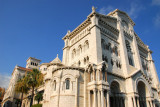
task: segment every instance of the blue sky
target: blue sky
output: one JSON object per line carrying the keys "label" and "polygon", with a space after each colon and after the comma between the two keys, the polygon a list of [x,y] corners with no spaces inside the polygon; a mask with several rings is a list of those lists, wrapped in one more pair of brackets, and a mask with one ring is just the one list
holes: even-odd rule
{"label": "blue sky", "polygon": [[117,8],[128,13],[128,14],[133,20],[136,24],[134,28],[136,32],[145,44],[149,45],[150,48],[153,52],[153,58],[155,62],[157,71],[160,78],[160,47],[159,49],[160,43],[160,0],[99,0],[41,0],[0,0],[0,86],[7,87],[10,77],[15,65],[17,65],[25,67],[27,58],[31,56],[42,60],[42,62],[49,62],[53,60],[56,56],[57,53],[62,60],[62,49],[64,45],[62,38],[67,32],[67,30],[71,30],[71,31],[84,21],[91,12],[91,7],[94,6],[97,8],[97,12],[104,14],[107,14]]}

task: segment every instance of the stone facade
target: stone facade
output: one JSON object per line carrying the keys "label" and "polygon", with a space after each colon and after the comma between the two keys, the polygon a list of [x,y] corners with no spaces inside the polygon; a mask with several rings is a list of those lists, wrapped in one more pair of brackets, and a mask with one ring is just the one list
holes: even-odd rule
{"label": "stone facade", "polygon": [[[159,81],[158,77],[151,54],[152,52],[147,45],[145,45],[135,32],[133,28],[135,24],[129,16],[124,12],[117,9],[107,15],[103,15],[96,12],[95,8],[93,6],[91,14],[88,15],[87,19],[71,32],[69,30],[63,38],[65,45],[63,49],[63,61],[61,62],[58,56],[52,61],[49,63],[43,63],[39,65],[40,60],[36,59],[32,59],[27,60],[27,68],[22,71],[26,72],[28,68],[29,70],[36,67],[30,66],[31,62],[35,62],[40,71],[45,75],[44,80],[45,84],[37,89],[39,91],[44,91],[43,98],[45,99],[41,102],[44,107],[52,107],[50,106],[59,107],[159,107],[159,98],[158,94],[159,90]],[[14,97],[14,86],[11,79],[9,87],[6,94],[3,103]],[[31,94],[27,94],[24,98],[22,106],[29,107],[29,100],[26,98]],[[12,79],[14,78],[14,83],[16,82],[18,77],[13,76],[17,74],[15,69],[13,73]],[[10,101],[14,103],[12,99]]]}

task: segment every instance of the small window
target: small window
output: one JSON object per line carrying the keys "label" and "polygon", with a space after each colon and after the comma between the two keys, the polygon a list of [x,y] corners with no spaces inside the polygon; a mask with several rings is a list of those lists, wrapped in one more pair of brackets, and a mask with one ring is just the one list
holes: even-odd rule
{"label": "small window", "polygon": [[66,84],[66,89],[69,90],[70,88],[70,80],[68,78],[65,80]]}
{"label": "small window", "polygon": [[84,58],[84,66],[86,63],[86,58]]}
{"label": "small window", "polygon": [[105,80],[105,71],[102,71],[103,77],[104,82]]}
{"label": "small window", "polygon": [[54,80],[54,88],[53,86],[55,92],[56,90],[56,80]]}
{"label": "small window", "polygon": [[80,60],[78,63],[78,66],[82,65],[81,64]]}
{"label": "small window", "polygon": [[87,64],[89,61],[89,57],[87,55]]}
{"label": "small window", "polygon": [[93,71],[91,71],[90,74],[90,81],[93,81],[94,79],[93,75]]}

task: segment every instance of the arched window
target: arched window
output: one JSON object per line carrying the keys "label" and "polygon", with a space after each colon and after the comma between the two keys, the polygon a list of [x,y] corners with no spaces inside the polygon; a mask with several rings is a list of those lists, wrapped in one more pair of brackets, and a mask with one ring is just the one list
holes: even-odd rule
{"label": "arched window", "polygon": [[68,77],[65,81],[66,85],[66,89],[69,90],[70,88],[70,79]]}
{"label": "arched window", "polygon": [[103,76],[102,74],[103,77],[103,80],[106,81],[105,75],[105,71],[102,71]]}
{"label": "arched window", "polygon": [[101,43],[102,49],[105,49],[105,40],[103,39],[101,39]]}
{"label": "arched window", "polygon": [[118,57],[118,49],[116,45],[115,48],[115,53]]}
{"label": "arched window", "polygon": [[76,55],[76,51],[77,50],[73,49],[72,53],[72,57],[73,59]]}
{"label": "arched window", "polygon": [[93,75],[93,71],[91,71],[90,74],[90,81],[93,81],[94,79]]}
{"label": "arched window", "polygon": [[131,48],[130,43],[128,40],[125,40],[126,44],[127,51],[130,52],[131,52]]}
{"label": "arched window", "polygon": [[89,50],[89,43],[87,39],[84,44],[84,50],[85,52],[88,48]]}
{"label": "arched window", "polygon": [[80,45],[79,44],[77,53],[79,56],[82,52],[82,46]]}
{"label": "arched window", "polygon": [[54,86],[53,87],[55,92],[56,90],[56,81],[55,79],[53,84]]}
{"label": "arched window", "polygon": [[89,57],[87,55],[87,64],[89,61]]}
{"label": "arched window", "polygon": [[129,64],[133,66],[134,66],[133,63],[132,57],[128,56]]}
{"label": "arched window", "polygon": [[79,62],[78,60],[78,66],[82,65],[81,64],[80,60]]}
{"label": "arched window", "polygon": [[107,50],[111,51],[111,43],[108,43],[107,48],[106,46]]}
{"label": "arched window", "polygon": [[84,66],[86,63],[86,58],[84,58]]}

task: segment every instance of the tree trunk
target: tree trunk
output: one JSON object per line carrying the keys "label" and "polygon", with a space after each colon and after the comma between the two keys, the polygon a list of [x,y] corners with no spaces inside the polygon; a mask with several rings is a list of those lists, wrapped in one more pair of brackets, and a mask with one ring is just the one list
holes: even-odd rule
{"label": "tree trunk", "polygon": [[22,92],[21,98],[20,107],[22,106],[23,97],[23,93]]}
{"label": "tree trunk", "polygon": [[31,107],[33,103],[34,91],[34,87],[32,87],[32,91],[31,100],[30,107]]}

